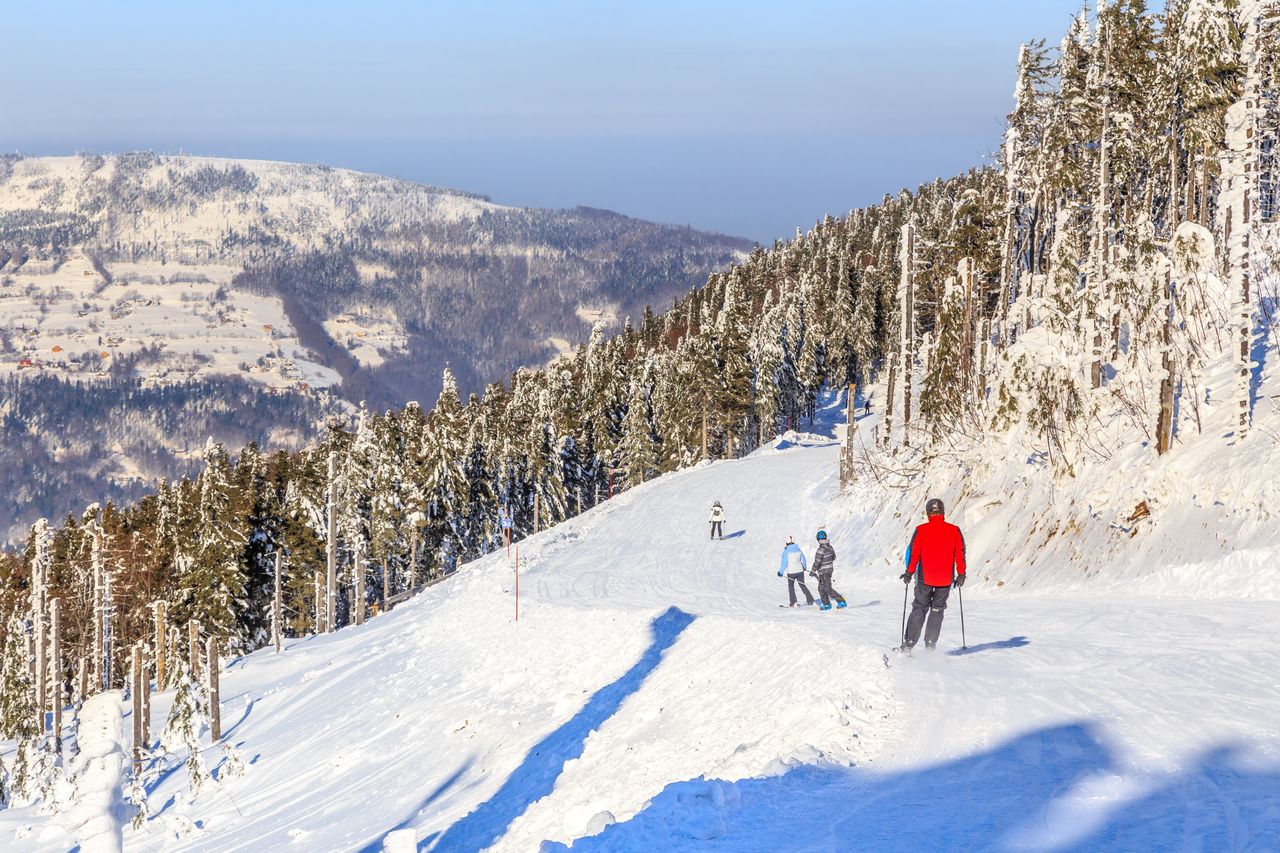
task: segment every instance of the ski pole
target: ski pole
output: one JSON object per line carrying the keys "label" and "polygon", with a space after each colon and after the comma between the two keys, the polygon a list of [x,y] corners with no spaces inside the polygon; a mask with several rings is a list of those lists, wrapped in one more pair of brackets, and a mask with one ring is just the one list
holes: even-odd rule
{"label": "ski pole", "polygon": [[900,646],[905,645],[905,635],[906,619],[909,584],[904,584],[904,598],[902,622],[902,627],[900,637]]}
{"label": "ski pole", "polygon": [[967,643],[965,637],[965,630],[962,586],[958,586],[957,591],[959,595],[961,621],[962,625],[962,650],[967,649]]}

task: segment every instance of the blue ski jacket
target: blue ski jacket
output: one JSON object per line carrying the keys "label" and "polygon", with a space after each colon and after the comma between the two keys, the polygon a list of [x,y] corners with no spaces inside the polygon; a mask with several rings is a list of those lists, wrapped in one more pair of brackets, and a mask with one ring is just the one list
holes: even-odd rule
{"label": "blue ski jacket", "polygon": [[807,559],[799,546],[794,543],[789,543],[782,551],[780,568],[779,570],[785,574],[803,573],[808,567]]}

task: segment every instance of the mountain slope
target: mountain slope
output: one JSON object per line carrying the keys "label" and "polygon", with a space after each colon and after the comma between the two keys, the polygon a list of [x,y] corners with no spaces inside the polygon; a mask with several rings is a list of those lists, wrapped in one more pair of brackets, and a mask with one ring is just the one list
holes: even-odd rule
{"label": "mountain slope", "polygon": [[[1000,557],[975,546],[966,597],[965,652],[955,594],[937,654],[885,658],[900,629],[899,549],[915,519],[871,518],[883,506],[865,493],[841,498],[834,487],[837,449],[829,440],[791,435],[752,456],[666,475],[521,543],[520,618],[515,622],[514,555],[492,554],[390,613],[327,637],[293,641],[282,655],[264,650],[232,663],[223,676],[223,729],[250,762],[244,777],[224,778],[188,804],[183,769],[160,775],[149,794],[158,815],[127,836],[126,849],[377,849],[405,842],[436,850],[722,850],[916,849],[941,845],[969,849],[1267,849],[1279,842],[1271,805],[1280,793],[1280,745],[1270,724],[1280,710],[1280,690],[1267,673],[1280,645],[1272,630],[1280,602],[1169,598],[1146,576],[1117,591],[1083,580],[1049,593],[983,582]],[[786,587],[775,575],[781,544],[793,533],[809,552],[817,526],[827,525],[839,555],[834,585],[851,600],[847,611],[779,610]],[[0,831],[20,830],[18,849],[62,849],[67,837],[38,815],[0,811]],[[707,542],[706,509],[719,498],[729,513],[725,541]],[[1274,537],[1258,571],[1276,581]],[[161,694],[152,708],[158,728],[169,701]]]}
{"label": "mountain slope", "polygon": [[[518,366],[543,361],[557,350],[553,338],[572,343],[583,338],[597,316],[616,321],[651,304],[662,306],[752,247],[748,241],[640,221],[587,207],[568,211],[513,208],[475,195],[323,166],[140,154],[4,159],[0,164],[0,244],[11,285],[52,291],[68,283],[41,281],[78,252],[89,258],[106,284],[120,278],[152,296],[148,285],[197,281],[250,290],[283,308],[321,362],[335,360],[328,347],[350,356],[349,363],[328,364],[343,373],[349,399],[357,389],[378,405],[435,396],[440,366],[451,360],[465,388],[477,388]],[[245,306],[264,324],[269,307]],[[198,294],[214,305],[229,296]],[[337,377],[316,377],[311,384],[331,384]]]}
{"label": "mountain slope", "polygon": [[[272,395],[273,428],[219,429],[218,439],[235,448],[252,440],[292,449],[315,435],[319,419],[363,402],[376,409],[437,397],[445,364],[450,364],[465,393],[502,379],[516,367],[540,364],[583,341],[597,321],[616,326],[651,304],[662,307],[750,249],[751,242],[584,208],[566,211],[512,208],[470,194],[323,166],[142,154],[0,159],[0,380],[44,380],[22,412],[4,412],[5,448],[38,442],[37,452],[19,457],[0,451],[0,480],[35,484],[27,498],[0,511],[0,539],[17,538],[37,516],[60,517],[92,500],[134,498],[155,479],[185,474],[213,426],[185,428],[202,405],[220,411],[236,400]],[[119,399],[144,396],[146,387],[184,387],[183,402],[166,406],[159,419],[185,424],[167,441],[108,443],[90,431],[42,431],[49,414],[37,402],[86,410],[103,420],[147,419],[151,412],[101,408],[79,385],[119,385]]]}

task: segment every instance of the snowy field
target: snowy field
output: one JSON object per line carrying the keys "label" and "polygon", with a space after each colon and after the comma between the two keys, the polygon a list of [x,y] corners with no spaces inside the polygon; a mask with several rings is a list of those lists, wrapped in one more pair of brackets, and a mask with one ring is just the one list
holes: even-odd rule
{"label": "snowy field", "polygon": [[[59,266],[31,265],[0,269],[0,330],[8,339],[9,351],[0,353],[0,374],[45,371],[69,380],[93,381],[120,360],[146,354],[134,371],[150,383],[163,384],[220,375],[237,375],[272,388],[328,387],[341,381],[337,372],[322,364],[300,342],[279,299],[259,296],[232,287],[232,278],[242,270],[222,264],[168,266],[158,263],[120,263],[98,268],[84,255],[75,255]],[[372,364],[377,358],[376,342],[392,348],[388,335],[369,332],[348,320],[346,344]]]}
{"label": "snowy field", "polygon": [[[875,538],[905,541],[912,517],[865,527],[866,508],[836,495],[837,448],[828,437],[792,435],[744,460],[708,464],[661,478],[521,544],[519,619],[516,623],[514,555],[494,554],[387,615],[329,637],[291,641],[283,655],[265,650],[229,665],[222,682],[224,732],[249,764],[244,775],[220,780],[189,802],[182,768],[155,781],[148,796],[156,817],[125,835],[128,850],[536,851],[775,850],[1280,850],[1279,601],[1167,598],[1149,577],[1099,591],[995,587],[983,553],[971,553],[973,582],[965,587],[965,650],[955,594],[938,651],[896,656],[902,613],[901,554],[866,547]],[[835,585],[851,602],[847,610],[785,609],[785,582],[776,577],[779,551],[790,533],[812,554],[813,533],[825,524],[838,554]],[[12,850],[70,850],[75,842],[48,817],[14,809],[0,813],[0,835]],[[718,498],[728,510],[725,541],[707,541],[706,510]],[[153,702],[153,732],[163,725],[169,697]],[[1273,550],[1263,571],[1276,575]]]}

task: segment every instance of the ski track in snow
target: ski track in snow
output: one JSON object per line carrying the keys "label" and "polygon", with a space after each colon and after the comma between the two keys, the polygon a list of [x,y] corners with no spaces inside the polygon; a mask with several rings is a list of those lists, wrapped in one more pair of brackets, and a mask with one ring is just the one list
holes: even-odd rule
{"label": "ski track in snow", "polygon": [[[223,719],[248,765],[245,775],[213,783],[191,804],[181,767],[155,783],[149,799],[158,816],[125,837],[128,850],[380,850],[389,832],[408,831],[426,851],[819,850],[1280,850],[1280,688],[1274,675],[1280,602],[1153,598],[1144,577],[1129,590],[1049,595],[966,586],[967,651],[960,653],[959,597],[953,593],[939,651],[889,655],[901,625],[900,555],[865,554],[857,506],[835,501],[837,447],[815,435],[737,461],[700,465],[627,491],[598,509],[520,543],[520,621],[514,622],[514,560],[495,553],[387,615],[327,637],[290,641],[283,655],[264,650],[232,665],[223,676]],[[781,546],[792,533],[811,559],[817,527],[827,526],[838,554],[835,585],[851,602],[847,610],[781,609],[787,586],[776,574]],[[0,814],[0,833],[14,850],[61,850],[74,843],[46,818],[15,808]],[[725,541],[708,541],[707,512],[716,498],[726,505]],[[153,732],[163,727],[169,695],[153,702]],[[196,822],[195,831],[180,838],[178,817]]]}

